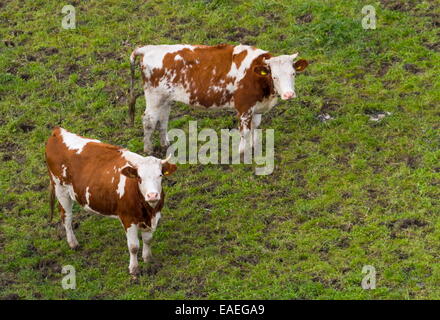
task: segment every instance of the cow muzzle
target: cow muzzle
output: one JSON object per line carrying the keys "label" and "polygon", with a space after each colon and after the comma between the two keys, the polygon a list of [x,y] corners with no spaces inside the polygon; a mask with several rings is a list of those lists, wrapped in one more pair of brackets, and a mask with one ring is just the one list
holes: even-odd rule
{"label": "cow muzzle", "polygon": [[296,96],[295,92],[291,91],[289,91],[284,93],[283,93],[281,97],[283,101],[284,100],[288,100],[292,98],[296,98]]}
{"label": "cow muzzle", "polygon": [[156,192],[150,192],[152,193],[147,193],[146,197],[145,198],[147,202],[155,203],[159,201],[160,199],[160,194]]}

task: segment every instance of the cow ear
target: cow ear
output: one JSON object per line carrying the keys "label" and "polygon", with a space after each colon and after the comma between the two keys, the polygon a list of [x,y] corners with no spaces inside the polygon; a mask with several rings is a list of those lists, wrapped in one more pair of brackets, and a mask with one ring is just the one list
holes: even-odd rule
{"label": "cow ear", "polygon": [[265,77],[269,75],[270,74],[270,70],[267,66],[263,65],[257,65],[259,66],[255,66],[253,70],[258,76]]}
{"label": "cow ear", "polygon": [[177,170],[177,166],[168,162],[167,162],[162,165],[162,171],[163,175],[170,175]]}
{"label": "cow ear", "polygon": [[308,62],[306,60],[302,59],[299,60],[294,63],[294,67],[297,72],[301,72],[308,66]]}
{"label": "cow ear", "polygon": [[128,166],[124,168],[121,171],[122,174],[130,178],[139,178],[138,174],[137,169],[136,169],[132,167]]}

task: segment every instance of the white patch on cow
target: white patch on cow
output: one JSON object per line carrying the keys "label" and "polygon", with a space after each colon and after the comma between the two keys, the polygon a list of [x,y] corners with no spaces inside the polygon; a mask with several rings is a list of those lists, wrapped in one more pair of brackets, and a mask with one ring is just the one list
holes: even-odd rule
{"label": "white patch on cow", "polygon": [[74,198],[72,198],[73,188],[71,185],[63,185],[59,179],[51,172],[50,173],[54,186],[55,194],[58,201],[64,210],[64,226],[66,231],[66,235],[68,243],[71,248],[74,248],[78,246],[78,242],[73,232],[72,223],[72,217],[73,215],[72,210],[73,202]]}
{"label": "white patch on cow", "polygon": [[175,57],[175,61],[183,60],[183,59],[178,53]]}
{"label": "white patch on cow", "polygon": [[112,184],[114,181],[114,177],[113,175],[111,182]]}
{"label": "white patch on cow", "polygon": [[65,186],[69,189],[68,190],[69,194],[71,198],[71,199],[76,201],[77,197],[76,193],[74,191],[73,185],[71,184]]}
{"label": "white patch on cow", "polygon": [[61,183],[60,179],[54,175],[50,172],[52,178],[55,184],[55,190],[59,190],[62,191],[62,195],[60,194],[61,197],[67,197],[71,199],[69,200],[76,200],[77,196],[74,191],[73,186],[72,184],[65,184]]}
{"label": "white patch on cow", "polygon": [[142,62],[145,67],[144,71],[146,76],[149,77],[152,70],[156,68],[160,70],[163,66],[163,60],[166,54],[176,52],[182,50],[186,48],[192,50],[194,47],[190,45],[148,45],[137,49],[138,54],[143,54],[143,60]]}
{"label": "white patch on cow", "polygon": [[117,191],[116,191],[119,195],[120,198],[122,198],[125,192],[126,175],[120,174],[120,179],[118,185]]}
{"label": "white patch on cow", "polygon": [[264,113],[270,111],[278,102],[278,98],[276,95],[272,95],[267,98],[261,101],[257,101],[257,102],[254,106],[254,112],[258,114]]}
{"label": "white patch on cow", "polygon": [[67,147],[70,150],[74,150],[78,151],[75,153],[79,154],[81,153],[86,144],[90,143],[88,142],[93,142],[100,143],[101,141],[94,139],[83,138],[75,134],[71,133],[66,130],[62,128],[60,130],[63,141],[63,142]]}
{"label": "white patch on cow", "polygon": [[[125,149],[121,149],[120,151],[122,156],[130,163],[135,164],[133,165],[139,164],[143,162],[144,157],[138,154]],[[121,170],[122,168],[118,169]]]}
{"label": "white patch on cow", "polygon": [[82,207],[87,211],[91,213],[100,214],[102,214],[98,212],[93,209],[87,204]]}
{"label": "white patch on cow", "polygon": [[88,206],[90,204],[89,199],[90,201],[90,196],[89,187],[87,187],[85,192],[86,202]]}
{"label": "white patch on cow", "polygon": [[151,258],[152,257],[150,245],[149,244],[153,237],[153,233],[151,232],[142,232],[141,235],[142,233],[143,246],[142,255],[144,262],[148,262]]}
{"label": "white patch on cow", "polygon": [[143,157],[135,153],[131,152],[127,150],[121,150],[123,157],[128,161],[130,165],[136,168],[141,181],[139,188],[146,201],[154,208],[157,202],[152,202],[148,201],[148,193],[154,193],[161,194],[162,188],[161,181],[162,183],[162,166],[161,159],[149,156],[147,157]]}
{"label": "white patch on cow", "polygon": [[181,85],[176,85],[178,86],[174,86],[173,89],[171,97],[172,100],[175,100],[186,104],[190,104],[190,95],[188,90],[186,89]]}
{"label": "white patch on cow", "polygon": [[161,212],[159,212],[161,211],[157,212],[154,218],[153,217],[151,224],[153,232],[154,231],[156,230],[158,223],[161,217]]}
{"label": "white patch on cow", "polygon": [[234,84],[230,83],[226,86],[226,90],[230,93],[232,93],[236,90],[236,86]]}
{"label": "white patch on cow", "polygon": [[244,51],[247,51],[247,55],[241,63],[239,69],[235,63],[232,63],[231,68],[227,75],[227,76],[235,79],[234,85],[236,85],[244,78],[246,71],[251,65],[254,60],[261,55],[267,53],[266,51],[249,46],[240,44],[240,45],[234,47],[233,54],[238,54]]}
{"label": "white patch on cow", "polygon": [[266,62],[270,68],[273,81],[276,92],[283,98],[283,94],[290,92],[295,94],[294,85],[294,80],[296,72],[293,66],[293,62],[295,55],[283,55],[275,57],[266,60]]}
{"label": "white patch on cow", "polygon": [[62,175],[63,177],[67,177],[67,167],[63,164],[61,167],[62,171]]}

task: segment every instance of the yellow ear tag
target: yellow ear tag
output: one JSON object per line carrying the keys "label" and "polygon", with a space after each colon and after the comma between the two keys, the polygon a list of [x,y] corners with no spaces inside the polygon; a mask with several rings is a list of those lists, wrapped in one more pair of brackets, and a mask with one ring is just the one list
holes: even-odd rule
{"label": "yellow ear tag", "polygon": [[170,173],[167,171],[165,171],[164,174],[167,175]]}
{"label": "yellow ear tag", "polygon": [[262,75],[267,75],[267,72],[263,70],[259,73]]}

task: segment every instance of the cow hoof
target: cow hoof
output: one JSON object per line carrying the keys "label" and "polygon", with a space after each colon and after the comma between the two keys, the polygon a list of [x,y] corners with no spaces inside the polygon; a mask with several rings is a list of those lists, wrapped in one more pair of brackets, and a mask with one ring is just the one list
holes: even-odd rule
{"label": "cow hoof", "polygon": [[139,275],[139,271],[140,271],[138,266],[131,268],[129,266],[129,272],[132,277],[137,277],[138,273]]}
{"label": "cow hoof", "polygon": [[152,154],[153,152],[153,150],[152,146],[144,146],[144,153],[148,154]]}
{"label": "cow hoof", "polygon": [[69,243],[70,248],[74,250],[78,249],[79,247],[79,243],[76,241],[74,242]]}

